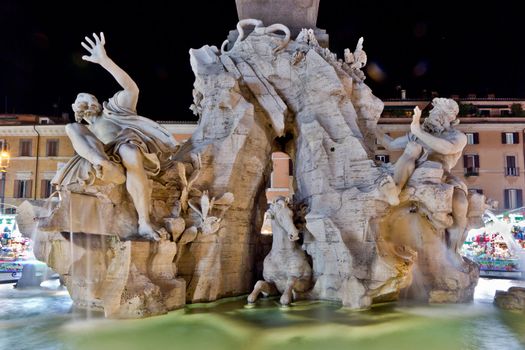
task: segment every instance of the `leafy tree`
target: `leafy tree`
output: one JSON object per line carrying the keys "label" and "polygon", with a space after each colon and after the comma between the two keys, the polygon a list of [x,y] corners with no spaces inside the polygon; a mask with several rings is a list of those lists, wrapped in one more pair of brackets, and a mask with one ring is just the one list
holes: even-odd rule
{"label": "leafy tree", "polygon": [[459,112],[458,114],[460,117],[475,116],[479,115],[479,111],[478,107],[471,103],[466,104],[459,102],[458,101],[459,108]]}
{"label": "leafy tree", "polygon": [[525,113],[521,104],[519,103],[513,103],[511,106],[511,115],[520,117],[525,115]]}

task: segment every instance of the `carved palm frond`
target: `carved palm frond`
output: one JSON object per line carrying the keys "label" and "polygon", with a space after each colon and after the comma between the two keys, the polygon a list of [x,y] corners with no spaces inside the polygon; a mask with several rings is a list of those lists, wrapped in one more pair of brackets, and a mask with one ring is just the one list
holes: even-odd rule
{"label": "carved palm frond", "polygon": [[204,220],[203,214],[202,214],[201,210],[200,210],[190,201],[187,202],[187,203],[191,208],[192,209],[197,213],[198,213],[200,217]]}
{"label": "carved palm frond", "polygon": [[205,220],[208,215],[209,212],[211,207],[210,204],[209,196],[208,195],[208,191],[204,191],[202,196],[201,199],[201,211],[203,220]]}

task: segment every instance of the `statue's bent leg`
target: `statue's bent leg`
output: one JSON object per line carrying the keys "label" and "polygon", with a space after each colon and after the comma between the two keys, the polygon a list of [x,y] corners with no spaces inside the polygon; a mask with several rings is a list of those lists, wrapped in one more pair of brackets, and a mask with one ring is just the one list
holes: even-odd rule
{"label": "statue's bent leg", "polygon": [[289,305],[292,301],[292,292],[297,279],[296,277],[289,277],[287,283],[286,288],[283,293],[280,299],[280,303],[283,305]]}
{"label": "statue's bent leg", "polygon": [[257,299],[259,294],[261,293],[265,296],[274,294],[278,293],[275,287],[272,283],[267,282],[263,280],[259,280],[255,285],[253,290],[251,294],[249,295],[247,299],[248,303],[254,303]]}
{"label": "statue's bent leg", "polygon": [[158,240],[159,236],[155,231],[150,220],[150,216],[149,211],[151,199],[151,188],[143,163],[143,157],[141,151],[135,146],[131,144],[125,144],[120,146],[118,151],[123,164],[126,169],[126,187],[134,203],[138,216],[138,231],[139,235],[145,238]]}
{"label": "statue's bent leg", "polygon": [[97,177],[101,178],[102,180],[119,184],[124,183],[126,178],[122,167],[110,161],[104,150],[104,145],[85,125],[78,123],[72,123],[65,126],[66,133],[71,141],[74,148],[78,155],[87,160],[94,166],[97,172]]}

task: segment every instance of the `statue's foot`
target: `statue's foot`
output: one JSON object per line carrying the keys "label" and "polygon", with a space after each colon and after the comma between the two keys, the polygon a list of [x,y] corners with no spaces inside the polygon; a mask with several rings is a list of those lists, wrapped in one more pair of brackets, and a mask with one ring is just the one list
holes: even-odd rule
{"label": "statue's foot", "polygon": [[280,301],[281,305],[286,306],[290,304],[291,302],[291,296],[286,294],[283,294],[280,299]]}
{"label": "statue's foot", "polygon": [[250,303],[255,303],[255,302],[257,298],[254,294],[253,296],[253,293],[249,295],[247,299],[247,302]]}
{"label": "statue's foot", "polygon": [[159,235],[150,224],[144,223],[139,223],[139,227],[138,232],[139,236],[145,239],[154,241],[158,241],[160,240],[160,236]]}
{"label": "statue's foot", "polygon": [[100,164],[93,165],[96,171],[96,176],[102,180],[106,182],[111,182],[117,184],[123,184],[126,180],[125,172],[122,166],[107,160],[103,160]]}

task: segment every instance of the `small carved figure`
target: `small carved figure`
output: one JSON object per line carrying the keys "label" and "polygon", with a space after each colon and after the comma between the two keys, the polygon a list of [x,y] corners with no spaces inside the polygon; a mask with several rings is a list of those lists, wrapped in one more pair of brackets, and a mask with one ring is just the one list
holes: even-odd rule
{"label": "small carved figure", "polygon": [[366,65],[367,61],[367,55],[363,48],[364,37],[360,37],[353,53],[348,48],[344,50],[344,61],[347,73],[354,79],[359,82],[365,81],[365,76],[361,69]]}
{"label": "small carved figure", "polygon": [[366,53],[363,49],[363,45],[364,39],[363,37],[360,37],[356,46],[356,48],[353,54],[353,60],[350,67],[354,69],[360,69],[364,67],[366,65],[367,61],[367,57]]}
{"label": "small carved figure", "polygon": [[296,241],[299,239],[299,232],[293,222],[293,212],[288,206],[287,200],[283,197],[277,197],[271,205],[267,212],[271,219],[273,239],[271,251],[264,260],[263,269],[263,280],[258,281],[255,285],[254,289],[248,297],[248,303],[254,303],[261,292],[265,295],[277,294],[277,291],[282,294],[279,302],[283,305],[288,305],[292,302],[293,296],[293,292],[306,292],[311,286],[312,269],[307,260],[305,253]]}

